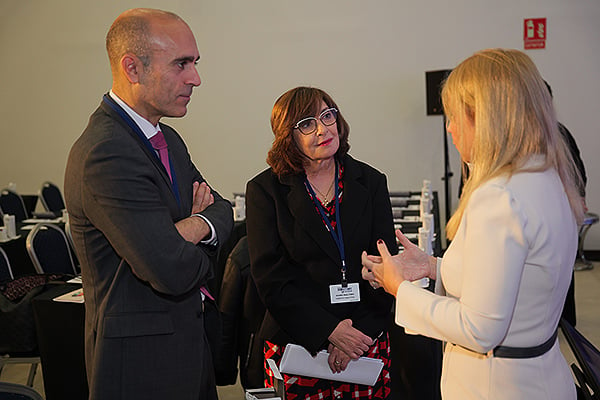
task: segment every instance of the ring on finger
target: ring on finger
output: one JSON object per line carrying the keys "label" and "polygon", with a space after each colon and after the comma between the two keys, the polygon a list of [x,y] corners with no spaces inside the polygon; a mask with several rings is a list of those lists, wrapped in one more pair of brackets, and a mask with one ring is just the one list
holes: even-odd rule
{"label": "ring on finger", "polygon": [[337,365],[341,365],[342,363],[341,362],[336,360],[334,363]]}

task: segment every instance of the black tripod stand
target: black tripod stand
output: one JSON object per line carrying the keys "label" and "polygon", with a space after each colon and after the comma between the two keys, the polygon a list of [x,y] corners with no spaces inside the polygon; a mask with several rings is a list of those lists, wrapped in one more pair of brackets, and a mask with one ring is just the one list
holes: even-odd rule
{"label": "black tripod stand", "polygon": [[450,185],[450,179],[453,175],[450,168],[448,138],[446,126],[446,118],[443,112],[440,95],[441,85],[451,71],[452,70],[438,70],[434,71],[426,71],[426,84],[427,106],[427,115],[443,115],[443,129],[444,151],[444,174],[442,178],[444,182],[445,216],[445,221],[448,222],[451,210]]}
{"label": "black tripod stand", "polygon": [[446,116],[443,114],[443,124],[444,152],[444,174],[442,178],[444,182],[445,208],[445,218],[446,224],[450,218],[451,208],[451,201],[450,192],[451,194],[450,180],[454,174],[451,170],[449,155],[448,137]]}

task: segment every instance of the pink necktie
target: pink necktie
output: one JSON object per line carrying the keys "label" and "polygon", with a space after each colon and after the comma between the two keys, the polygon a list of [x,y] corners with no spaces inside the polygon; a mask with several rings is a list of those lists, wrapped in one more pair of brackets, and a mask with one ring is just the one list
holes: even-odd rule
{"label": "pink necktie", "polygon": [[152,144],[153,148],[159,152],[159,157],[168,174],[171,181],[172,181],[168,152],[168,147],[164,137],[163,133],[159,130],[156,134],[149,139],[150,143]]}
{"label": "pink necktie", "polygon": [[[168,147],[164,137],[163,133],[159,130],[156,134],[149,139],[150,143],[152,144],[153,148],[159,152],[159,157],[167,172],[172,182],[168,153]],[[213,297],[205,286],[201,286],[200,290],[203,294],[209,298],[214,301],[214,297]]]}
{"label": "pink necktie", "polygon": [[214,297],[212,296],[208,290],[208,288],[204,286],[203,285],[200,289],[200,290],[202,293],[213,301],[215,301]]}

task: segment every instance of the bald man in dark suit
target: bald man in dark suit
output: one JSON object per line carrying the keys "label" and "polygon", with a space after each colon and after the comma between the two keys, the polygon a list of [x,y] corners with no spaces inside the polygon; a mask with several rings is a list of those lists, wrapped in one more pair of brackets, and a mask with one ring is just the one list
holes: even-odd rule
{"label": "bald man in dark suit", "polygon": [[[86,367],[91,399],[217,399],[210,349],[205,332],[213,327],[204,325],[204,306],[209,297],[204,288],[212,274],[213,263],[219,245],[227,240],[233,226],[231,205],[209,186],[193,163],[183,140],[175,130],[159,121],[162,117],[181,117],[186,114],[193,88],[201,84],[196,67],[199,54],[193,34],[187,24],[175,14],[151,9],[132,9],[116,18],[107,35],[107,47],[113,78],[113,87],[90,118],[88,126],[71,149],[65,175],[65,195],[75,247],[81,265],[86,308],[85,339]],[[167,146],[154,143],[162,135]]]}

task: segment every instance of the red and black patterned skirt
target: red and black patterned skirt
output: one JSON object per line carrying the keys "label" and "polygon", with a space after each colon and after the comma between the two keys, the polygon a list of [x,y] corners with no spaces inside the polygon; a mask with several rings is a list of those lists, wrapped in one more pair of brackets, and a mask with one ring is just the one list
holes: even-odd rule
{"label": "red and black patterned skirt", "polygon": [[[284,381],[286,400],[355,399],[387,399],[391,392],[390,377],[390,367],[391,363],[389,339],[387,332],[378,338],[364,356],[375,358],[383,360],[384,365],[380,375],[374,386],[362,385],[301,376],[282,374]],[[265,360],[270,359],[274,360],[278,366],[286,346],[279,346],[268,341],[265,341],[264,351],[265,355],[264,367],[266,372],[265,387],[273,387],[273,375]]]}

